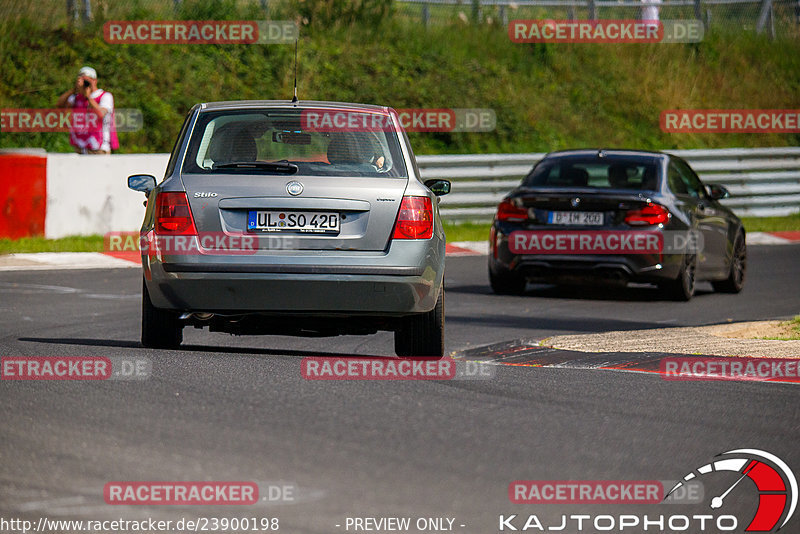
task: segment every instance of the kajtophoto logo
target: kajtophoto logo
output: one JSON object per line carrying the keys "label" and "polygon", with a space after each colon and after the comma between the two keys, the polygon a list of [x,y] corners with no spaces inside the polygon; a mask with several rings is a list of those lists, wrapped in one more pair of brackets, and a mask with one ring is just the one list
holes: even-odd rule
{"label": "kajtophoto logo", "polygon": [[[516,504],[611,504],[660,503],[665,505],[676,504],[710,507],[712,513],[698,511],[691,514],[582,513],[562,514],[556,524],[535,515],[501,514],[498,518],[498,531],[563,531],[586,532],[610,531],[621,532],[686,532],[719,534],[723,532],[778,532],[790,521],[796,509],[798,498],[798,485],[794,474],[785,462],[773,454],[759,449],[734,449],[717,455],[714,461],[694,469],[673,485],[655,481],[514,481],[508,488],[509,500]],[[755,508],[754,514],[742,531],[739,515],[750,513]],[[755,484],[755,491],[745,489],[744,478]],[[726,506],[726,499],[730,496],[735,502]],[[662,493],[670,485],[671,489]]]}
{"label": "kajtophoto logo", "polygon": [[787,524],[795,512],[798,499],[798,485],[794,473],[783,460],[768,452],[756,449],[737,449],[718,454],[717,460],[699,467],[686,475],[668,493],[666,499],[686,483],[712,473],[727,472],[740,475],[722,494],[711,499],[710,507],[715,510],[720,509],[724,504],[725,498],[747,477],[758,489],[758,505],[755,515],[744,532],[777,532]]}

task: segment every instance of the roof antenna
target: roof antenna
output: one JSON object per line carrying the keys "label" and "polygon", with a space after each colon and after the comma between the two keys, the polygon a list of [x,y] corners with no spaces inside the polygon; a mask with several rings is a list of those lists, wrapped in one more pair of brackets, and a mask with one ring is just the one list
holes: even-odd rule
{"label": "roof antenna", "polygon": [[297,91],[297,56],[298,44],[298,40],[296,37],[295,47],[295,51],[294,72],[294,93],[293,98],[291,102],[296,103],[298,102]]}

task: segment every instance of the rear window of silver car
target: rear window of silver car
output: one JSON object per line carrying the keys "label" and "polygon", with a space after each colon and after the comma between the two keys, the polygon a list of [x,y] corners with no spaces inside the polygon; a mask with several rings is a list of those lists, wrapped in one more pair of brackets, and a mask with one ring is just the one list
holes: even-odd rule
{"label": "rear window of silver car", "polygon": [[[347,111],[350,127],[314,128],[315,124],[305,120],[302,108],[213,111],[201,112],[194,127],[182,170],[186,173],[215,174],[286,174],[263,169],[230,166],[231,163],[258,162],[288,162],[298,167],[297,175],[341,176],[408,177],[397,135],[390,114]],[[353,125],[371,125],[367,128],[352,127]]]}
{"label": "rear window of silver car", "polygon": [[658,167],[656,161],[646,162],[630,158],[617,158],[607,157],[602,159],[596,158],[587,159],[579,158],[556,158],[540,162],[523,181],[523,185],[529,187],[563,187],[567,188],[580,187],[643,190],[655,191],[658,187],[657,171]]}

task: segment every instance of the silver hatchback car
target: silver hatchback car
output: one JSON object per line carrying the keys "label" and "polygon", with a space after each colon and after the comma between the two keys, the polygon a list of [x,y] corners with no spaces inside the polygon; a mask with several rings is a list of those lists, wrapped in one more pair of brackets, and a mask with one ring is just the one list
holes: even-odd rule
{"label": "silver hatchback car", "polygon": [[146,211],[140,234],[143,267],[142,342],[145,347],[174,348],[181,344],[185,325],[233,334],[269,334],[325,336],[393,331],[398,356],[442,357],[444,349],[444,288],[445,239],[436,198],[449,192],[451,184],[445,180],[422,181],[414,155],[396,112],[386,107],[324,102],[241,101],[198,104],[188,113],[169,160],[164,179],[157,185],[153,175],[130,175],[127,186],[147,194]]}

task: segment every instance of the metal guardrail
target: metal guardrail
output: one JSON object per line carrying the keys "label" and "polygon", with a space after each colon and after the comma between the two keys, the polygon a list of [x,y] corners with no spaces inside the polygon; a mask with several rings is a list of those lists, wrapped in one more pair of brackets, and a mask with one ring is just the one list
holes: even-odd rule
{"label": "metal guardrail", "polygon": [[[717,183],[727,186],[732,196],[722,202],[738,214],[757,217],[783,215],[800,211],[800,147],[776,148],[693,150],[669,150],[665,151],[685,158],[705,183]],[[445,178],[452,182],[452,193],[442,198],[440,208],[443,218],[453,221],[463,220],[490,221],[497,205],[506,194],[519,184],[521,179],[546,154],[540,153],[521,154],[454,155],[418,156],[418,162],[423,178]]]}
{"label": "metal guardrail", "polygon": [[[711,6],[720,7],[730,15],[741,20],[743,16],[741,12],[746,7],[753,12],[745,17],[746,25],[755,27],[757,33],[767,31],[773,39],[776,35],[776,9],[787,12],[795,9],[796,0],[396,0],[398,4],[415,5],[421,6],[421,17],[423,25],[428,27],[431,17],[431,7],[449,7],[465,9],[471,9],[473,21],[483,20],[482,10],[498,8],[500,20],[507,27],[509,20],[509,11],[516,11],[521,8],[540,8],[545,7],[568,8],[568,19],[580,18],[575,10],[585,10],[589,20],[596,20],[610,17],[601,15],[600,10],[625,8],[639,10],[646,6],[656,6],[661,10],[669,12],[671,8],[680,8],[691,7],[691,16],[698,20],[702,20],[707,28],[712,24]],[[800,21],[796,14],[792,17],[796,26]],[[730,16],[725,17],[729,23]]]}

